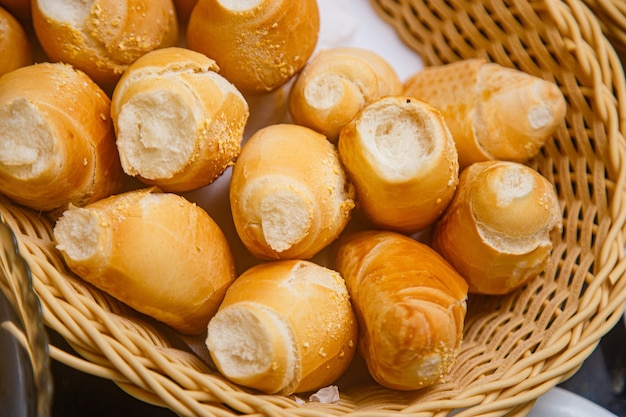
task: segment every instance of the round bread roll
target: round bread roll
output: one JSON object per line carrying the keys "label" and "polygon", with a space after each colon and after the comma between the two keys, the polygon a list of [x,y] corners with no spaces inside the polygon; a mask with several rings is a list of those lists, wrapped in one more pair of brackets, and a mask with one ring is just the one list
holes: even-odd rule
{"label": "round bread roll", "polygon": [[103,0],[77,1],[57,0],[32,0],[32,14],[34,29],[42,48],[51,60],[68,63],[83,71],[106,90],[112,89],[119,78],[132,62],[147,52],[155,49],[176,45],[178,41],[178,26],[176,14],[172,0],[125,0],[121,1]]}
{"label": "round bread roll", "polygon": [[347,369],[353,358],[357,344],[357,325],[343,278],[337,272],[304,260],[281,260],[256,265],[240,275],[228,290],[219,310],[209,323],[206,344],[212,358],[220,372],[228,379],[241,385],[257,389],[265,393],[287,395],[297,392],[316,390],[334,382]]}
{"label": "round bread roll", "polygon": [[335,240],[347,224],[354,205],[354,192],[345,175],[335,147],[323,135],[303,126],[287,124],[277,124],[260,129],[246,142],[233,169],[230,186],[230,201],[234,224],[241,241],[254,256],[261,259],[308,259]]}
{"label": "round bread roll", "polygon": [[440,382],[450,370],[458,354],[462,342],[468,286],[462,277],[438,254],[428,246],[396,232],[367,230],[344,236],[339,241],[335,268],[344,277],[357,317],[359,329],[359,349],[373,378],[383,386],[398,390],[415,390]]}
{"label": "round bread roll", "polygon": [[215,313],[228,287],[235,278],[234,260],[229,245],[220,228],[203,209],[175,194],[159,192],[157,188],[147,188],[115,195],[82,208],[70,207],[59,219],[54,228],[55,242],[70,269],[83,279],[140,312],[162,322],[183,333],[195,334],[204,331],[210,319]]}
{"label": "round bread roll", "polygon": [[458,180],[459,169],[457,154],[453,139],[441,114],[427,103],[407,96],[389,96],[378,100],[365,107],[355,118],[342,129],[338,143],[338,152],[350,179],[355,186],[358,205],[368,219],[380,227],[404,233],[412,233],[428,227],[440,216],[453,196]]}
{"label": "round bread roll", "polygon": [[0,61],[0,76],[15,69],[32,64],[33,58],[31,45],[25,32],[19,21],[10,13],[5,9],[0,6],[0,55],[2,58]]}
{"label": "round bread roll", "polygon": [[340,130],[358,114],[363,107],[384,96],[402,94],[403,86],[400,78],[388,62],[374,51],[353,47],[338,47],[317,52],[299,74],[291,88],[288,101],[290,113],[295,123],[312,128],[327,136],[333,142],[337,142]]}
{"label": "round bread roll", "polygon": [[426,101],[441,111],[456,142],[461,170],[473,162],[492,160],[505,160],[523,162],[537,155],[541,147],[564,121],[567,106],[564,97],[557,85],[515,69],[505,67],[479,59],[469,59],[445,65],[429,67],[421,70],[406,80],[404,93]]}
{"label": "round bread roll", "polygon": [[106,94],[86,75],[68,65],[57,63],[42,63],[19,68],[0,77],[0,192],[19,203],[37,210],[50,210],[70,204],[81,206],[117,192],[121,188],[123,175],[116,147],[113,127],[110,117],[110,101]]}
{"label": "round bread roll", "polygon": [[179,47],[170,47],[149,52],[133,63],[118,83],[112,96],[111,113],[117,136],[117,146],[124,171],[147,184],[156,185],[166,191],[188,191],[210,184],[230,166],[239,153],[249,113],[248,103],[233,85],[220,75],[214,61],[199,53]]}
{"label": "round bread roll", "polygon": [[292,1],[288,0],[199,0],[192,12],[188,23],[186,40],[189,48],[203,53],[216,60],[224,76],[236,85],[244,94],[265,93],[274,90],[283,85],[302,69],[314,50],[317,43],[320,22],[318,6],[315,0]]}
{"label": "round bread roll", "polygon": [[562,216],[557,196],[552,184],[537,172],[523,164],[506,161],[487,161],[470,165],[462,172],[457,192],[448,209],[436,226],[433,239],[433,247],[453,265],[469,283],[470,292],[495,295],[509,293],[542,273],[548,262],[553,245],[551,239],[554,234],[560,233],[562,226]]}

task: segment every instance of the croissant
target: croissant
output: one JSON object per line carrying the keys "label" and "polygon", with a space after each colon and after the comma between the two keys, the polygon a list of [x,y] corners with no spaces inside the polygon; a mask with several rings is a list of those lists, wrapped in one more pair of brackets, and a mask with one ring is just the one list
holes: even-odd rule
{"label": "croissant", "polygon": [[425,100],[441,111],[455,140],[461,169],[474,162],[493,160],[505,160],[523,162],[537,155],[543,145],[563,122],[566,111],[566,103],[562,93],[556,84],[514,69],[505,67],[479,59],[470,59],[445,65],[429,67],[419,71],[406,80],[404,94]]}
{"label": "croissant", "polygon": [[310,61],[298,75],[291,88],[288,103],[291,116],[295,123],[309,127],[320,132],[333,142],[337,141],[341,128],[353,119],[363,107],[380,98],[389,95],[398,95],[402,93],[403,85],[398,75],[388,62],[374,51],[353,47],[339,47],[320,51],[314,55]]}
{"label": "croissant", "polygon": [[389,231],[366,230],[343,236],[339,242],[335,268],[344,278],[356,313],[359,330],[359,349],[373,378],[383,386],[398,390],[412,390],[425,387],[440,381],[450,370],[461,347],[466,309],[467,283],[443,258],[428,246],[401,234]]}

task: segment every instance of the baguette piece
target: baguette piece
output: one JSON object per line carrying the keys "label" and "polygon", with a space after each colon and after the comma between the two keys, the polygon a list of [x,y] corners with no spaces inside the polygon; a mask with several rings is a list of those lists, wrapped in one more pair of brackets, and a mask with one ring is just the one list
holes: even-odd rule
{"label": "baguette piece", "polygon": [[462,342],[467,296],[467,283],[443,258],[428,246],[404,235],[389,231],[366,230],[343,236],[338,247],[335,269],[344,277],[357,317],[359,329],[359,349],[373,378],[383,386],[398,390],[411,390],[423,388],[441,381],[450,370],[458,354]]}
{"label": "baguette piece", "polygon": [[32,17],[36,35],[44,51],[52,61],[59,61],[68,63],[82,70],[106,90],[110,91],[128,66],[138,58],[147,52],[155,49],[176,45],[178,41],[178,25],[175,9],[172,0],[95,0],[85,1],[49,0],[34,0],[32,4]]}
{"label": "baguette piece", "polygon": [[271,394],[289,395],[293,393],[315,390],[334,382],[348,367],[355,353],[357,344],[357,325],[343,278],[337,272],[304,260],[284,260],[264,263],[252,267],[242,274],[229,289],[219,310],[209,323],[206,344],[211,356],[221,373],[233,382]]}
{"label": "baguette piece", "polygon": [[316,254],[337,238],[348,223],[354,204],[354,191],[347,179],[335,147],[321,134],[303,126],[288,124],[275,124],[261,129],[249,138],[233,168],[230,186],[230,203],[235,227],[242,242],[253,255],[261,259],[308,259]]}
{"label": "baguette piece", "polygon": [[479,58],[465,60],[445,65],[429,67],[421,70],[406,80],[404,94],[427,101],[441,111],[456,142],[461,170],[473,162],[491,160],[505,160],[523,162],[537,155],[543,145],[563,122],[566,112],[566,103],[562,93],[556,84],[514,69],[487,62]]}
{"label": "baguette piece", "polygon": [[175,194],[163,193],[153,187],[115,195],[82,208],[70,207],[59,219],[54,228],[55,242],[70,269],[86,281],[135,309],[184,333],[195,334],[204,331],[210,319],[215,313],[228,287],[235,278],[234,262],[230,247],[220,228],[203,209]]}
{"label": "baguette piece", "polygon": [[406,96],[389,96],[380,99],[367,106],[349,123],[341,131],[338,144],[338,152],[350,179],[354,183],[358,205],[365,215],[379,227],[406,233],[412,233],[425,228],[434,222],[445,209],[455,192],[459,172],[458,159],[454,141],[439,111],[425,102]]}
{"label": "baguette piece", "polygon": [[382,97],[389,95],[400,95],[403,91],[403,84],[392,66],[376,52],[366,49],[354,47],[337,47],[317,52],[298,75],[291,88],[288,101],[290,113],[295,123],[309,127],[325,135],[333,142],[337,142],[340,130],[358,114],[365,106]]}
{"label": "baguette piece", "polygon": [[220,74],[215,62],[202,54],[184,48],[172,47],[148,52],[132,64],[116,86],[112,98],[111,113],[117,136],[117,146],[124,171],[147,184],[159,186],[162,190],[179,192],[192,190],[210,184],[230,166],[239,153],[249,113],[248,104],[240,92]]}
{"label": "baguette piece", "polygon": [[0,76],[15,69],[32,64],[33,62],[33,54],[30,42],[20,22],[10,13],[5,9],[0,6],[0,55],[2,58],[0,61]]}
{"label": "baguette piece", "polygon": [[186,40],[189,48],[205,54],[214,59],[222,70],[223,75],[233,83],[245,94],[258,94],[273,91],[284,85],[303,68],[316,47],[320,26],[318,5],[315,0],[292,1],[288,0],[199,0],[191,13],[186,34]]}
{"label": "baguette piece", "polygon": [[122,184],[123,175],[115,143],[113,127],[110,117],[110,101],[106,94],[86,75],[68,65],[57,63],[42,63],[16,69],[0,77],[0,192],[17,202],[34,209],[47,211],[71,204],[81,206],[118,192]]}
{"label": "baguette piece", "polygon": [[433,245],[464,277],[469,283],[470,292],[497,295],[511,292],[542,273],[548,262],[553,245],[551,239],[562,230],[562,216],[557,195],[552,184],[537,172],[526,165],[508,161],[488,161],[471,165],[462,172],[457,192],[447,211],[435,227]]}

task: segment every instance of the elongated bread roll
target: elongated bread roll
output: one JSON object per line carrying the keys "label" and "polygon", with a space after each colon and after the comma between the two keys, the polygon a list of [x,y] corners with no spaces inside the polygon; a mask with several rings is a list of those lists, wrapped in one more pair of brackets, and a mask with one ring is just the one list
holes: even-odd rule
{"label": "elongated bread roll", "polygon": [[4,8],[0,7],[0,55],[3,59],[0,59],[0,76],[10,71],[33,63],[32,47],[24,29],[18,20]]}
{"label": "elongated bread roll", "polygon": [[295,123],[309,127],[325,135],[333,142],[337,141],[341,128],[353,119],[365,106],[382,97],[389,95],[400,95],[403,91],[403,85],[398,75],[388,62],[374,51],[353,47],[338,47],[317,52],[299,74],[290,90],[289,101],[290,113]]}
{"label": "elongated bread roll", "polygon": [[32,4],[32,13],[34,29],[42,48],[51,60],[68,63],[82,70],[105,89],[110,90],[130,64],[147,52],[156,49],[175,45],[178,41],[178,25],[174,6],[171,0],[100,0],[78,1],[56,0],[34,0]]}
{"label": "elongated bread roll", "polygon": [[248,104],[242,95],[232,84],[219,74],[215,62],[202,54],[183,48],[173,47],[160,49],[147,53],[132,64],[116,86],[112,98],[111,113],[117,136],[117,146],[124,170],[128,175],[135,176],[147,184],[156,185],[167,191],[189,191],[209,184],[224,172],[239,154],[244,131],[249,115]]}
{"label": "elongated bread roll", "polygon": [[283,260],[261,264],[246,270],[230,287],[218,312],[209,323],[206,344],[211,356],[221,373],[234,382],[272,394],[276,393],[284,395],[318,389],[332,383],[346,370],[354,355],[357,344],[357,325],[343,278],[336,272],[308,261],[294,260]]}
{"label": "elongated bread roll", "polygon": [[412,390],[426,387],[442,380],[452,367],[462,343],[468,284],[443,258],[428,246],[396,232],[367,230],[342,237],[338,249],[335,268],[344,277],[358,321],[359,329],[359,349],[373,378],[382,385],[397,390]]}
{"label": "elongated bread roll", "polygon": [[292,1],[288,0],[199,0],[191,13],[187,29],[186,40],[189,48],[201,52],[214,59],[222,70],[222,74],[233,83],[245,94],[263,93],[272,91],[283,85],[302,69],[314,50],[317,42],[319,29],[319,11],[315,0]]}
{"label": "elongated bread roll", "polygon": [[230,201],[234,224],[241,241],[253,255],[261,259],[308,259],[335,240],[347,224],[354,205],[354,192],[344,173],[335,147],[323,135],[303,126],[288,124],[277,124],[260,129],[246,142],[233,169],[230,186]]}
{"label": "elongated bread roll", "polygon": [[0,191],[17,202],[37,210],[50,210],[64,206],[69,203],[81,206],[112,194],[120,190],[123,173],[120,165],[110,115],[110,101],[104,92],[84,73],[64,64],[43,63],[19,68],[0,77]]}
{"label": "elongated bread roll", "polygon": [[342,129],[338,144],[338,152],[350,179],[354,183],[359,206],[370,220],[380,227],[407,233],[415,232],[432,224],[445,209],[453,195],[457,184],[459,171],[457,154],[453,139],[443,118],[438,111],[427,103],[407,96],[390,96],[378,100],[367,106],[348,124]]}
{"label": "elongated bread roll", "polygon": [[135,309],[184,333],[199,333],[205,330],[210,319],[215,313],[228,287],[235,278],[234,260],[229,245],[220,228],[204,210],[180,196],[169,193],[161,193],[157,188],[146,188],[112,196],[82,208],[70,207],[59,219],[54,228],[55,241],[70,269],[85,280]]}
{"label": "elongated bread roll", "polygon": [[462,172],[457,192],[447,211],[435,227],[433,245],[464,277],[469,282],[470,292],[488,294],[504,294],[512,291],[543,272],[550,257],[553,235],[561,231],[562,218],[557,195],[551,183],[534,170],[522,164],[505,161],[489,161],[470,165]]}
{"label": "elongated bread roll", "polygon": [[564,121],[566,106],[564,96],[555,84],[523,72],[479,59],[471,59],[450,64],[425,68],[406,80],[404,93],[426,101],[441,111],[456,142],[461,169],[474,162],[490,160],[506,160],[523,162],[537,155],[541,147]]}

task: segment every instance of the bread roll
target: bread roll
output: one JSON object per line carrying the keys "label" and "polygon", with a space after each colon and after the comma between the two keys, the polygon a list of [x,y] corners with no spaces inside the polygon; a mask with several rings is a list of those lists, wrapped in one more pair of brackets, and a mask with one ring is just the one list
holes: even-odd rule
{"label": "bread roll", "polygon": [[353,119],[363,107],[384,96],[402,94],[403,86],[400,78],[388,62],[374,51],[353,47],[338,47],[320,51],[314,55],[297,77],[290,90],[289,101],[290,113],[295,123],[309,127],[327,136],[329,140],[336,143],[341,128]]}
{"label": "bread roll", "polygon": [[226,170],[239,153],[245,127],[249,114],[247,102],[238,90],[219,73],[214,61],[199,53],[183,48],[173,47],[151,51],[134,62],[120,80],[113,93],[111,108],[111,113],[117,136],[117,146],[124,171],[129,175],[135,176],[147,184],[156,185],[164,190],[180,192],[199,188],[212,182]]}
{"label": "bread roll", "polygon": [[457,154],[453,139],[443,118],[437,110],[425,102],[406,96],[389,96],[378,100],[365,107],[353,120],[342,129],[338,144],[338,152],[350,179],[355,185],[357,201],[364,214],[379,227],[411,234],[432,224],[443,211],[453,196],[458,180],[459,171]]}
{"label": "bread roll", "polygon": [[0,7],[0,55],[2,58],[0,61],[0,76],[15,69],[32,64],[33,59],[32,50],[29,40],[23,28],[18,20],[6,10]]}
{"label": "bread roll", "polygon": [[428,246],[396,232],[367,230],[347,235],[341,239],[338,249],[335,268],[344,277],[358,321],[359,329],[359,349],[373,378],[383,386],[398,390],[410,390],[419,389],[441,381],[450,370],[456,358],[462,342],[467,294],[467,283],[444,259]]}
{"label": "bread roll", "polygon": [[221,373],[233,382],[271,394],[288,395],[292,393],[315,390],[332,383],[345,371],[353,358],[357,343],[357,326],[344,281],[338,273],[309,261],[295,260],[283,260],[265,263],[252,267],[242,274],[229,289],[218,312],[209,323],[206,344],[212,358]]}
{"label": "bread roll", "polygon": [[120,188],[123,176],[115,144],[113,128],[110,117],[110,100],[102,90],[82,72],[60,63],[42,63],[19,68],[0,77],[0,192],[17,202],[37,210],[50,210],[64,206],[69,203],[81,206],[117,192]]}
{"label": "bread roll", "polygon": [[522,164],[505,161],[488,161],[471,165],[462,172],[457,192],[447,211],[435,227],[433,245],[461,274],[469,283],[470,292],[495,295],[509,293],[543,272],[548,262],[553,245],[551,239],[562,230],[562,216],[557,196],[552,184],[534,170]]}
{"label": "bread roll", "polygon": [[450,64],[425,68],[407,79],[404,93],[426,101],[441,111],[456,142],[461,169],[474,162],[493,160],[505,160],[523,162],[537,155],[543,145],[564,121],[566,106],[563,94],[555,84],[514,69],[505,67],[479,59],[470,59]]}
{"label": "bread roll", "polygon": [[210,318],[214,315],[228,287],[235,278],[234,260],[229,245],[220,228],[204,210],[180,196],[169,193],[161,193],[157,188],[147,188],[115,195],[82,208],[70,207],[60,218],[54,228],[54,236],[57,246],[71,270],[88,282],[140,312],[152,317],[183,333],[199,333],[205,330]]}
{"label": "bread roll", "polygon": [[33,0],[32,7],[33,26],[38,39],[44,51],[52,61],[62,61],[82,70],[105,89],[109,91],[132,62],[147,52],[159,48],[176,45],[178,41],[178,25],[174,6],[171,0],[97,0],[69,2],[65,0]]}
{"label": "bread roll", "polygon": [[232,82],[245,94],[265,93],[276,89],[284,84],[303,68],[316,46],[319,29],[319,11],[315,0],[292,1],[288,0],[199,0],[193,10],[188,23],[186,40],[189,48],[203,53],[216,60],[224,76]]}
{"label": "bread roll", "polygon": [[246,142],[233,169],[230,186],[230,201],[234,224],[241,241],[252,254],[261,259],[308,259],[335,240],[347,224],[354,205],[354,192],[345,175],[335,148],[323,135],[303,126],[287,124],[277,124],[260,129]]}

